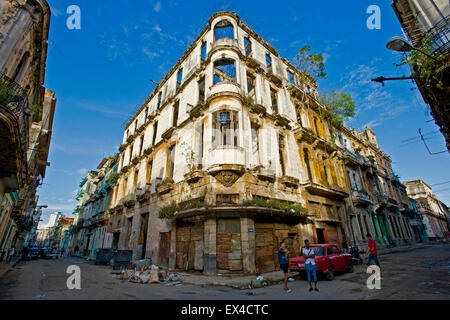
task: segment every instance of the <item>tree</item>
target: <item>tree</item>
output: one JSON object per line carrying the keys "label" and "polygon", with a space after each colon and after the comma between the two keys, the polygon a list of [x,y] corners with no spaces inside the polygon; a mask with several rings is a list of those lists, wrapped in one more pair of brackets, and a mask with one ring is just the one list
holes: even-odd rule
{"label": "tree", "polygon": [[355,115],[355,104],[350,95],[346,94],[339,90],[333,90],[330,94],[324,93],[321,98],[321,101],[325,106],[331,119],[332,124],[338,126],[342,126],[344,122]]}
{"label": "tree", "polygon": [[325,71],[324,60],[322,54],[318,54],[314,52],[310,52],[310,46],[305,46],[300,49],[296,56],[293,59],[293,64],[302,72],[315,79],[320,79],[318,78],[326,79],[327,76]]}

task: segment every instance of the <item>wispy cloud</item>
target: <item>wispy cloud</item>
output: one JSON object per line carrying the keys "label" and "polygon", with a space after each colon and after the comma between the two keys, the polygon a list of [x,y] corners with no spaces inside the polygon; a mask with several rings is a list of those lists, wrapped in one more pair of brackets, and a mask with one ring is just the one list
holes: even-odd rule
{"label": "wispy cloud", "polygon": [[155,57],[161,56],[158,53],[150,51],[146,48],[142,48],[142,51],[148,58],[153,59]]}
{"label": "wispy cloud", "polygon": [[154,11],[158,13],[160,12],[161,8],[161,2],[159,1],[155,3],[153,7]]}
{"label": "wispy cloud", "polygon": [[77,171],[78,174],[83,176],[86,175],[86,174],[88,170],[86,168],[82,168],[78,170]]}

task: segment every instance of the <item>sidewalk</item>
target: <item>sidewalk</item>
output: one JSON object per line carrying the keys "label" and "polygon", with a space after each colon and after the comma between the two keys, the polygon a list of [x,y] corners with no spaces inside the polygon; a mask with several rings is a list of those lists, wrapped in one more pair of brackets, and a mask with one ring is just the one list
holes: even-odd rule
{"label": "sidewalk", "polygon": [[0,278],[1,278],[9,271],[16,266],[19,261],[20,261],[20,257],[15,257],[13,258],[12,258],[11,262],[8,263],[4,262],[0,262]]}

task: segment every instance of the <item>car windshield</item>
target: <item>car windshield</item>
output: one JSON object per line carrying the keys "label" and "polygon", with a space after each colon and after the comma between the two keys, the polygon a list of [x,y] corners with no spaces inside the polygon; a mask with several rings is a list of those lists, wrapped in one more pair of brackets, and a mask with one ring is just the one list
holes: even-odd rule
{"label": "car windshield", "polygon": [[310,248],[314,251],[314,255],[319,256],[323,256],[323,247],[315,246],[310,246]]}

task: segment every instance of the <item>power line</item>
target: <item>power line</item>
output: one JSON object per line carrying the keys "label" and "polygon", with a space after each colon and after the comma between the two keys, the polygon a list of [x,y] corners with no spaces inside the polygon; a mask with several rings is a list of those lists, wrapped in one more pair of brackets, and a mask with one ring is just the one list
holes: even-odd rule
{"label": "power line", "polygon": [[442,182],[442,183],[432,184],[429,186],[435,186],[444,184],[449,183],[450,183],[450,179],[449,181]]}
{"label": "power line", "polygon": [[421,137],[421,139],[426,147],[426,148],[430,155],[434,155],[446,152],[448,151],[446,150],[438,152],[432,153],[428,147],[428,146],[425,141],[425,140],[421,131],[421,128],[419,128],[419,131],[418,131]]}

